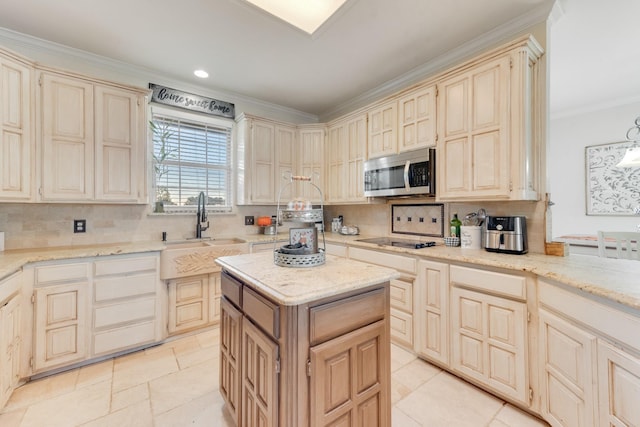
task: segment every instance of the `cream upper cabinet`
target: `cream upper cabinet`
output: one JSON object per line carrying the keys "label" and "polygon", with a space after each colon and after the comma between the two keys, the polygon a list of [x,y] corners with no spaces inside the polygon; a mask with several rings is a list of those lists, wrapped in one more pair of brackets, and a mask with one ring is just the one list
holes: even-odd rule
{"label": "cream upper cabinet", "polygon": [[436,146],[436,94],[435,85],[429,86],[415,90],[405,95],[398,100],[398,152],[401,152]]}
{"label": "cream upper cabinet", "polygon": [[42,180],[41,197],[43,201],[87,201],[94,198],[93,183],[94,136],[93,125],[93,85],[85,81],[50,73],[42,73],[40,78],[41,92],[42,127]]}
{"label": "cream upper cabinet", "polygon": [[365,113],[335,122],[329,126],[326,156],[327,183],[326,200],[331,203],[350,202],[362,202],[366,201],[364,194],[363,164],[366,158],[367,146],[367,118]]}
{"label": "cream upper cabinet", "polygon": [[142,201],[145,193],[145,169],[139,167],[144,164],[146,143],[144,143],[146,136],[145,105],[139,94],[120,89],[102,86],[95,86],[94,92],[95,100],[95,179],[96,199],[101,200],[126,201]]}
{"label": "cream upper cabinet", "polygon": [[[237,195],[237,202],[240,205],[276,204],[281,185],[288,182],[282,179],[282,172],[295,172],[295,158],[296,130],[295,126],[244,115],[238,119],[237,148],[237,170],[238,174]],[[292,186],[288,186],[287,193],[282,195],[284,201],[288,201],[292,196]]]}
{"label": "cream upper cabinet", "polygon": [[395,100],[373,108],[368,113],[368,158],[374,158],[394,154],[397,152],[398,143],[397,138],[397,123],[398,119],[397,114],[397,100]]}
{"label": "cream upper cabinet", "polygon": [[[312,183],[316,185],[324,192],[327,180],[324,174],[325,168],[325,125],[304,125],[298,127],[298,142],[296,145],[296,151],[297,165],[295,169],[297,175],[311,177]],[[314,203],[319,203],[319,193],[311,186],[301,181],[295,189],[296,195],[306,200],[310,200]]]}
{"label": "cream upper cabinet", "polygon": [[537,200],[539,196],[539,152],[542,136],[540,125],[539,101],[533,102],[539,97],[537,60],[543,52],[534,40],[529,38],[503,52],[495,53],[487,58],[473,61],[438,82],[438,183],[437,198],[442,201],[478,199],[483,200]]}
{"label": "cream upper cabinet", "polygon": [[42,165],[41,200],[46,202],[71,201],[145,203],[146,112],[143,92],[105,85],[89,80],[56,72],[42,71],[39,78],[42,139]]}
{"label": "cream upper cabinet", "polygon": [[20,202],[31,201],[33,197],[32,187],[35,169],[34,164],[34,150],[33,125],[31,109],[32,103],[32,83],[33,69],[29,64],[0,51],[0,201],[5,202],[15,201]]}

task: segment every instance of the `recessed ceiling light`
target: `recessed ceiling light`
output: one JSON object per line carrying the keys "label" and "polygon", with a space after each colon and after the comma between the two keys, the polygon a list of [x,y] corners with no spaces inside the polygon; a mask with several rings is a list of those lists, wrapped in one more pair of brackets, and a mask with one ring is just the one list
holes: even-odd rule
{"label": "recessed ceiling light", "polygon": [[348,0],[307,0],[303,1],[299,0],[246,0],[250,3],[281,19],[310,34],[312,34],[342,6]]}
{"label": "recessed ceiling light", "polygon": [[203,70],[199,69],[194,71],[194,75],[200,78],[208,78],[209,76],[208,72],[207,72]]}

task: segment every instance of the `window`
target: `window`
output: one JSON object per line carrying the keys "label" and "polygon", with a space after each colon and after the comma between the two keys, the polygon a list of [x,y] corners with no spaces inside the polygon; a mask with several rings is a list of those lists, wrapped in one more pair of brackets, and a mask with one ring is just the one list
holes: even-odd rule
{"label": "window", "polygon": [[232,209],[231,154],[231,124],[224,120],[158,108],[154,107],[152,116],[153,148],[153,164],[155,191],[155,202],[162,201],[165,212],[191,211],[191,207],[196,207],[199,193],[204,192],[207,206],[209,211],[228,212]]}

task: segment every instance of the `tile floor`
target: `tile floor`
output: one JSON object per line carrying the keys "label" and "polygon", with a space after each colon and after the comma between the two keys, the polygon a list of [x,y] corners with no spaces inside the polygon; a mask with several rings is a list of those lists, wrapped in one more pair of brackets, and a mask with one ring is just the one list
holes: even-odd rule
{"label": "tile floor", "polygon": [[[99,427],[147,427],[181,426],[222,427],[232,426],[231,420],[223,408],[223,401],[218,391],[218,352],[219,328],[214,328],[198,334],[182,338],[159,346],[33,381],[15,390],[7,405],[0,413],[0,426],[5,427]],[[547,426],[547,424],[455,377],[417,358],[407,351],[392,345],[392,413],[393,427],[485,426],[490,427],[522,427]]]}

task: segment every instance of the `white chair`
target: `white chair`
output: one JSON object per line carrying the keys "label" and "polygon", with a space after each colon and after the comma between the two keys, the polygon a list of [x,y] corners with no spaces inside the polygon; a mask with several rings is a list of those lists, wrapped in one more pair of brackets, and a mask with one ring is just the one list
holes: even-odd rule
{"label": "white chair", "polygon": [[[598,231],[598,254],[600,257],[617,258],[622,258],[636,260],[640,260],[640,232],[616,232]],[[612,251],[607,252],[607,245],[611,247],[615,245],[616,252],[614,257]]]}

